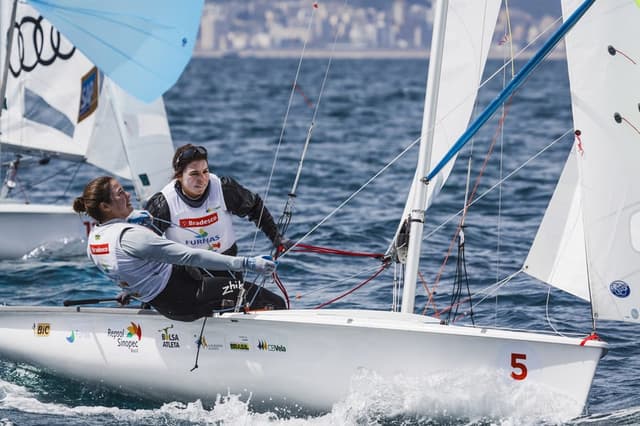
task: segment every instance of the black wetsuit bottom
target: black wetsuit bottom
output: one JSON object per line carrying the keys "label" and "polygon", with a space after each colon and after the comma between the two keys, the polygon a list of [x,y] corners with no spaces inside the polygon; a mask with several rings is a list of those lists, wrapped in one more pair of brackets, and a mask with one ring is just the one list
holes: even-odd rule
{"label": "black wetsuit bottom", "polygon": [[232,278],[226,271],[218,274],[214,271],[214,276],[203,275],[198,269],[185,266],[173,265],[172,273],[164,290],[149,303],[160,313],[170,319],[181,321],[194,321],[199,318],[210,315],[215,311],[232,310],[236,306],[240,289],[244,286],[243,306],[250,302],[249,309],[285,309],[286,305],[284,299],[273,292],[249,282],[243,282],[241,273],[237,273]]}

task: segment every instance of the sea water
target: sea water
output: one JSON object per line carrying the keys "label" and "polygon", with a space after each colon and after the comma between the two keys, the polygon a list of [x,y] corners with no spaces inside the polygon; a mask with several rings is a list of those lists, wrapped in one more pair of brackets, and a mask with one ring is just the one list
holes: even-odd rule
{"label": "sea water", "polygon": [[[188,142],[207,146],[213,173],[231,176],[262,195],[275,218],[279,218],[292,184],[316,107],[317,116],[297,191],[293,219],[287,237],[310,244],[350,251],[384,253],[396,229],[416,161],[416,147],[410,149],[361,191],[360,187],[412,144],[420,135],[428,60],[333,60],[323,94],[319,92],[328,61],[324,59],[305,60],[291,99],[297,59],[194,59],[176,86],[164,97],[175,147]],[[405,377],[385,382],[371,373],[353,378],[351,393],[325,413],[292,412],[276,406],[258,410],[236,395],[220,395],[216,401],[157,401],[134,397],[124,392],[53,376],[33,366],[0,360],[0,425],[205,424],[245,425],[424,424],[556,424],[566,420],[561,405],[542,391],[500,399],[499,384],[489,393],[481,378],[449,374],[424,381]],[[437,279],[459,217],[466,181],[466,164],[471,163],[471,187],[482,172],[476,198],[549,145],[547,151],[473,205],[466,220],[466,256],[471,291],[476,292],[520,269],[573,140],[571,136],[557,139],[572,129],[566,65],[563,61],[545,62],[497,115],[507,115],[502,132],[495,116],[461,154],[457,167],[434,207],[427,214],[422,272],[429,285],[437,284],[436,308],[441,309],[449,302],[456,253]],[[63,241],[37,249],[20,260],[0,262],[0,303],[11,305],[59,305],[66,299],[114,296],[118,290],[83,257],[84,241]],[[475,324],[520,328],[555,329],[563,333],[589,333],[589,306],[520,274],[493,296],[473,308]],[[640,359],[632,325],[601,323],[598,332],[612,345],[596,374],[588,404],[589,414],[571,424],[640,424],[640,397],[636,389]],[[310,308],[339,296],[367,278],[379,265],[375,260],[296,253],[282,259],[279,272],[296,308]],[[46,166],[21,170],[19,187],[14,196],[37,202],[67,202],[80,193],[86,181],[103,173],[93,168],[55,160]],[[391,271],[328,307],[390,310],[393,296]],[[242,254],[268,253],[267,239],[245,220],[235,220]],[[487,104],[504,84],[500,74],[480,92],[478,109]],[[415,311],[434,314],[423,289],[419,288]],[[487,75],[501,67],[501,61],[489,61]],[[482,166],[493,142],[494,146],[486,167]],[[470,316],[459,318],[460,323],[470,324]]]}

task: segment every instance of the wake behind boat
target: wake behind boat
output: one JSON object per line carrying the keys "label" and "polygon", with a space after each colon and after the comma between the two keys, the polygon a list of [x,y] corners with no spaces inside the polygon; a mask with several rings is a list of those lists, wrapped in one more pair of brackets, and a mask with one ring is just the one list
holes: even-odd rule
{"label": "wake behind boat", "polygon": [[[520,71],[490,105],[468,126],[500,3],[496,1],[439,1],[436,7],[433,43],[418,164],[407,204],[396,237],[384,260],[397,266],[394,285],[403,280],[402,313],[395,302],[391,313],[359,310],[300,310],[219,314],[191,323],[175,322],[145,310],[89,308],[0,307],[0,355],[6,359],[29,362],[58,374],[84,380],[99,381],[129,391],[162,399],[214,399],[217,394],[239,393],[259,403],[293,404],[303,408],[327,410],[347,393],[360,373],[376,375],[386,382],[415,377],[430,379],[459,373],[476,379],[499,400],[518,394],[523,400],[542,394],[562,408],[567,420],[582,414],[599,360],[609,347],[595,334],[599,319],[637,322],[639,297],[634,289],[638,263],[633,223],[639,199],[633,174],[637,135],[629,124],[637,117],[638,82],[635,62],[625,59],[640,57],[637,44],[639,8],[632,0],[564,1],[565,20],[540,51]],[[572,202],[549,209],[547,222],[562,230],[562,238],[546,238],[547,244],[533,244],[543,253],[526,272],[539,268],[555,273],[568,247],[577,247],[580,261],[572,263],[582,289],[571,292],[592,302],[593,316],[592,330],[578,337],[460,325],[413,313],[425,210],[446,180],[451,159],[567,33],[573,108],[580,164],[578,177],[565,176]],[[483,404],[484,391],[472,396],[484,415],[492,416],[491,404]],[[602,183],[606,176],[626,191],[612,194],[609,186]],[[545,279],[552,285],[564,288],[556,279],[569,275],[549,273]],[[621,147],[609,153],[605,143],[610,135]],[[567,217],[581,217],[582,228],[576,229]],[[603,75],[611,76],[612,88],[597,80]]]}

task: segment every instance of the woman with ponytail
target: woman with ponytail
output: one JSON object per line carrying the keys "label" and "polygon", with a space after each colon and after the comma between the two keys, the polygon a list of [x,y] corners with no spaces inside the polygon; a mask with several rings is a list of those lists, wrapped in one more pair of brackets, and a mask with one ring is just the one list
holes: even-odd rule
{"label": "woman with ponytail", "polygon": [[142,216],[151,219],[147,212],[134,212],[130,202],[130,195],[114,177],[102,176],[93,180],[86,185],[82,195],[74,200],[73,207],[76,212],[88,214],[98,222],[88,237],[87,254],[97,267],[121,286],[124,294],[118,298],[124,300],[132,297],[149,304],[169,319],[191,321],[228,306],[236,306],[239,297],[251,303],[250,308],[280,309],[285,307],[283,299],[268,290],[249,283],[229,282],[224,286],[214,280],[204,278],[197,268],[227,270],[231,275],[236,272],[251,271],[261,274],[269,274],[275,270],[276,264],[267,257],[242,257],[225,255],[206,250],[194,249],[159,236],[147,228],[134,222]]}

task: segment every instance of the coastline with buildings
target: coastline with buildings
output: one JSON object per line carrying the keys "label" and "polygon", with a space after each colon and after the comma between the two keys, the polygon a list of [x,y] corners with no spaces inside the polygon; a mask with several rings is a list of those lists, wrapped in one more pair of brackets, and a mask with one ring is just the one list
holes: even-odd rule
{"label": "coastline with buildings", "polygon": [[[364,58],[376,59],[391,58],[410,58],[419,59],[428,58],[434,12],[432,1],[401,0],[354,2],[350,5],[341,1],[314,2],[307,0],[255,0],[244,2],[234,2],[219,0],[205,3],[194,56],[211,57],[298,58],[305,48],[305,57]],[[515,55],[524,59],[531,56],[546,38],[547,34],[559,25],[559,10],[531,10],[533,6],[525,0],[511,0],[509,13],[502,11],[499,17],[490,58],[503,58]],[[564,58],[564,45],[560,44],[551,54],[550,58]]]}

